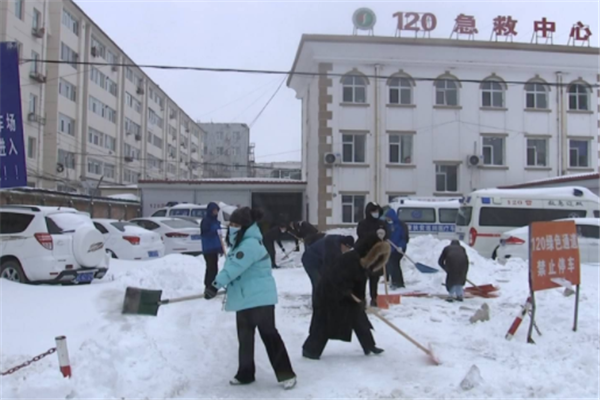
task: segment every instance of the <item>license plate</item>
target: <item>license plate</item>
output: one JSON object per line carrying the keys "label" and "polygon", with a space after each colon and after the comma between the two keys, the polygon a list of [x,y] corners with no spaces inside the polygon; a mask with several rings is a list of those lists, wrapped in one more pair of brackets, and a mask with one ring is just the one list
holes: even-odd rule
{"label": "license plate", "polygon": [[83,274],[78,274],[76,278],[75,277],[75,281],[81,283],[86,282],[90,282],[92,281],[94,277],[94,273],[81,273]]}
{"label": "license plate", "polygon": [[149,257],[157,257],[159,256],[158,251],[149,251],[148,254]]}
{"label": "license plate", "polygon": [[199,240],[201,239],[201,235],[191,235],[191,240]]}
{"label": "license plate", "polygon": [[460,241],[464,240],[465,234],[463,233],[459,233],[458,236]]}

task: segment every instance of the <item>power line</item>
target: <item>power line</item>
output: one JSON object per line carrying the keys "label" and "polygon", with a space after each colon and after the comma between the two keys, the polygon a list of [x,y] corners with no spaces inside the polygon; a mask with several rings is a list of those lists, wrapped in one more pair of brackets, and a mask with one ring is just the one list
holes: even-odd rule
{"label": "power line", "polygon": [[285,82],[285,77],[272,95],[267,102],[259,112],[255,118],[250,122],[249,126],[251,129],[254,124],[259,118],[277,94]]}
{"label": "power line", "polygon": [[[175,66],[151,64],[115,63],[84,61],[41,60],[26,59],[22,59],[22,63],[29,62],[38,62],[52,64],[86,65],[97,66],[131,67],[140,68],[188,71],[230,73],[263,74],[272,75],[300,76],[321,77],[341,77],[353,74],[344,73],[324,72],[291,71],[260,69],[225,68],[207,67],[183,66]],[[359,76],[375,79],[389,79],[395,77],[395,75],[383,76],[385,75],[373,75],[360,73]],[[463,83],[473,83],[480,84],[487,81],[484,79],[462,79],[456,78],[457,81]],[[424,77],[410,77],[415,81],[435,82],[439,80],[438,78]],[[569,83],[544,82],[545,85],[554,87],[569,86]],[[530,83],[529,81],[514,81],[511,80],[503,82],[507,84],[522,85]],[[600,87],[600,84],[594,83],[593,84],[587,83],[591,87],[596,88]]]}

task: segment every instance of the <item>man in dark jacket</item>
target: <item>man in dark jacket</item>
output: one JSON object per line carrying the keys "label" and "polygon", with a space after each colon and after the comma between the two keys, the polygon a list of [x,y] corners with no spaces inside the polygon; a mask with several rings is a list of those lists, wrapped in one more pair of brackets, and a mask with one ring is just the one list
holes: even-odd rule
{"label": "man in dark jacket", "polygon": [[316,289],[320,280],[323,270],[335,264],[339,256],[348,251],[354,246],[354,238],[351,236],[335,235],[327,235],[306,248],[302,258],[302,263],[306,272],[310,279],[312,287],[312,303],[315,304]]}
{"label": "man in dark jacket", "polygon": [[282,242],[281,243],[282,236],[287,230],[287,224],[279,224],[269,229],[266,233],[263,234],[263,244],[267,250],[271,259],[272,268],[279,268],[276,263],[276,259],[275,242],[280,247],[281,251],[285,251]]}
{"label": "man in dark jacket", "polygon": [[[370,202],[366,205],[365,212],[365,218],[361,221],[359,223],[357,227],[357,235],[359,240],[373,234],[378,234],[379,230],[380,239],[385,240],[389,239],[389,233],[385,221],[381,220],[381,217],[383,213],[381,206],[374,202]],[[383,275],[383,270],[370,275],[369,278],[369,289],[371,300],[370,306],[377,307],[377,301],[379,277]]]}
{"label": "man in dark jacket", "polygon": [[218,259],[220,255],[224,254],[223,246],[219,232],[221,225],[218,219],[219,208],[217,204],[212,202],[207,205],[207,213],[201,222],[201,232],[202,250],[206,265],[206,268],[204,281],[205,287],[211,286],[218,272]]}
{"label": "man in dark jacket", "polygon": [[380,354],[384,350],[377,348],[371,331],[372,327],[365,312],[365,287],[369,272],[383,268],[390,254],[390,246],[374,234],[357,241],[353,250],[345,253],[339,257],[334,265],[325,268],[317,289],[316,301],[314,305],[309,336],[303,346],[303,356],[315,360],[319,359],[329,339],[350,342],[353,330],[363,349],[365,355],[374,354]]}
{"label": "man in dark jacket", "polygon": [[296,251],[299,251],[299,245],[298,241],[301,239],[304,243],[306,248],[319,239],[325,235],[320,235],[318,229],[308,222],[306,221],[298,221],[296,222],[290,222],[288,231],[294,238],[296,242]]}
{"label": "man in dark jacket", "polygon": [[391,281],[391,287],[392,289],[405,287],[401,265],[401,261],[406,251],[409,240],[409,230],[407,224],[399,219],[397,212],[393,208],[389,208],[385,214],[385,220],[388,224],[390,236],[390,241],[398,248],[402,250],[401,252],[392,247],[390,258],[387,265],[386,265],[387,279]]}
{"label": "man in dark jacket", "polygon": [[441,268],[445,270],[447,274],[445,285],[450,295],[446,301],[451,302],[455,300],[462,302],[463,300],[463,288],[466,282],[469,265],[469,260],[465,249],[460,244],[459,240],[452,240],[450,244],[443,249],[438,262]]}

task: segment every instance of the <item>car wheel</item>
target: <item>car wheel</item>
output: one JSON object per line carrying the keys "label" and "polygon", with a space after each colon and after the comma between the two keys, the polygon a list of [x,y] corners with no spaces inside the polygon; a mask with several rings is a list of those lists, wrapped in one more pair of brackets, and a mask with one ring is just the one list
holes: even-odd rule
{"label": "car wheel", "polygon": [[0,266],[0,279],[2,278],[7,279],[11,281],[23,283],[27,282],[27,280],[20,264],[17,260],[12,259],[3,262]]}
{"label": "car wheel", "polygon": [[107,253],[109,254],[112,259],[118,259],[118,258],[115,253],[111,250],[108,250],[107,248]]}

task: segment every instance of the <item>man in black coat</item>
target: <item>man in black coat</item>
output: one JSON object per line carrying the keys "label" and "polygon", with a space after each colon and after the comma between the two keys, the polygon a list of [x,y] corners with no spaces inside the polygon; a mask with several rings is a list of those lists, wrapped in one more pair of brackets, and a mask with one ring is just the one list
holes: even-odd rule
{"label": "man in black coat", "polygon": [[450,295],[446,301],[451,302],[455,300],[462,302],[463,300],[463,288],[466,282],[469,265],[469,260],[465,249],[460,244],[459,240],[452,240],[450,244],[444,248],[438,261],[439,266],[446,271],[447,275],[445,285]]}
{"label": "man in black coat", "polygon": [[370,235],[358,241],[353,250],[341,255],[333,266],[324,268],[322,276],[317,288],[316,301],[314,305],[309,336],[303,346],[303,356],[315,360],[319,359],[329,339],[350,342],[354,331],[366,355],[372,354],[380,354],[384,350],[377,348],[371,332],[372,327],[365,312],[365,288],[369,272],[380,270],[387,261],[390,254],[390,245],[380,239],[375,235]]}
{"label": "man in black coat", "polygon": [[283,245],[281,241],[283,235],[287,230],[287,224],[278,224],[270,229],[265,233],[263,235],[263,244],[267,251],[271,259],[272,268],[279,268],[276,263],[276,259],[275,242],[280,247],[281,251],[285,251]]}
{"label": "man in black coat", "polygon": [[312,287],[312,304],[315,304],[316,289],[320,280],[323,270],[335,264],[339,256],[350,250],[354,245],[354,239],[352,236],[334,235],[327,235],[317,241],[305,249],[302,259],[302,263],[306,272],[310,279]]}
{"label": "man in black coat", "polygon": [[[389,239],[389,232],[386,222],[380,219],[383,214],[383,210],[381,206],[374,202],[370,202],[366,205],[365,212],[365,218],[358,223],[357,230],[357,235],[359,240],[373,234],[380,234],[380,238],[384,240]],[[370,304],[373,308],[377,306],[378,287],[379,279],[383,274],[382,270],[369,276],[369,289],[371,300]]]}

